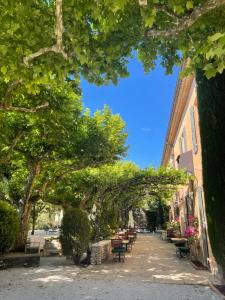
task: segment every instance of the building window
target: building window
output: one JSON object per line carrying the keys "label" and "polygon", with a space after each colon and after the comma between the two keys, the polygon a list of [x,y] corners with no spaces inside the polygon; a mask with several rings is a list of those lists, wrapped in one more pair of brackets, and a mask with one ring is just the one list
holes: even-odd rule
{"label": "building window", "polygon": [[191,107],[190,110],[190,118],[191,124],[192,138],[193,152],[196,154],[198,150],[197,141],[196,133],[195,118],[195,112],[194,107]]}

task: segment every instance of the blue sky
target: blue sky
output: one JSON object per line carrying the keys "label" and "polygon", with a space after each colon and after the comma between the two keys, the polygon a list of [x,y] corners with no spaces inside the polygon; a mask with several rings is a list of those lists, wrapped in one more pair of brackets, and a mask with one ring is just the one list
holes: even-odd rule
{"label": "blue sky", "polygon": [[165,75],[165,70],[158,64],[155,70],[146,75],[140,62],[135,58],[130,61],[128,68],[131,76],[120,80],[117,86],[111,85],[98,87],[83,80],[81,84],[83,91],[83,99],[85,107],[89,107],[92,112],[98,109],[102,109],[105,103],[112,109],[113,113],[119,113],[126,123],[126,129],[128,133],[127,145],[129,145],[128,156],[125,158],[134,162],[142,168],[149,166],[153,166],[157,167],[160,165],[165,137],[176,83],[179,69],[175,68],[172,75]]}

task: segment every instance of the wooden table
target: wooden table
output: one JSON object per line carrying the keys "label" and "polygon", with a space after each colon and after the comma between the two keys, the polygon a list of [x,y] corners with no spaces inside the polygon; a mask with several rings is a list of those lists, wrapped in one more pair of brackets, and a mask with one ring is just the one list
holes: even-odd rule
{"label": "wooden table", "polygon": [[188,241],[188,239],[186,238],[170,238],[173,243],[183,243]]}

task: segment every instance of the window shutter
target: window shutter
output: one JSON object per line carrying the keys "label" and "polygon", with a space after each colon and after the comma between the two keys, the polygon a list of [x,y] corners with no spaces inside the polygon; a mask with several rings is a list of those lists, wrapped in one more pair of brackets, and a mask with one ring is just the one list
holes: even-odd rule
{"label": "window shutter", "polygon": [[179,146],[180,154],[183,153],[183,148],[182,141],[182,137],[180,137],[179,140]]}
{"label": "window shutter", "polygon": [[188,151],[187,150],[187,138],[186,129],[184,126],[183,133],[184,149],[184,152]]}
{"label": "window shutter", "polygon": [[198,150],[197,141],[196,134],[195,119],[194,107],[191,107],[190,110],[190,119],[191,123],[192,137],[193,152],[196,154]]}

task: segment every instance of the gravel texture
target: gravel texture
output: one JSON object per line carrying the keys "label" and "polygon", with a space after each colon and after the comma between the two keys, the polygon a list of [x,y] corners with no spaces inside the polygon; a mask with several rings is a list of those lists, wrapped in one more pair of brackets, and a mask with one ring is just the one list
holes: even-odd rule
{"label": "gravel texture", "polygon": [[209,281],[218,282],[208,271],[203,271],[195,270],[187,260],[176,258],[174,246],[162,241],[157,237],[152,235],[139,235],[135,243],[131,252],[127,254],[124,263],[113,263],[111,260],[102,265],[79,269],[68,260],[62,257],[46,257],[41,258],[41,264],[39,268],[28,268],[8,269],[0,272],[0,300],[62,300],[78,300],[82,299],[109,300],[171,300],[217,300],[221,299],[218,295],[211,290],[208,285]]}

